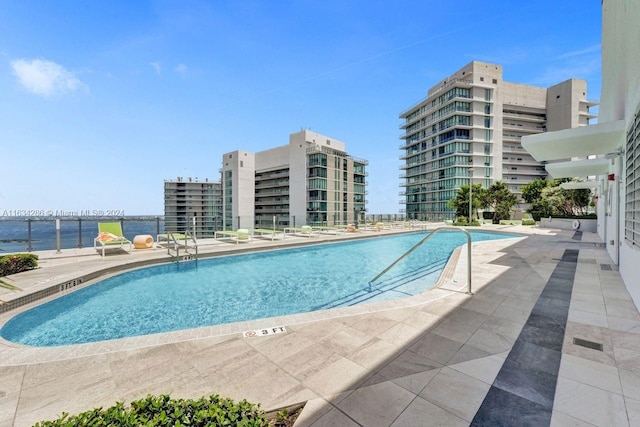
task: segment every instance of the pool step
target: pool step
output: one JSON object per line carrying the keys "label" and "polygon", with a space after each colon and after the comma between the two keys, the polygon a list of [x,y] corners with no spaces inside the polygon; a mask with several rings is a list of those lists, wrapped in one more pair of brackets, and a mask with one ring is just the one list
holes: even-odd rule
{"label": "pool step", "polygon": [[397,289],[407,284],[443,269],[446,263],[446,259],[444,261],[433,263],[414,270],[376,283],[375,286],[367,286],[356,291],[350,294],[318,306],[314,307],[313,310],[319,310],[333,308],[343,306],[351,306],[360,304],[387,292],[394,292],[403,294],[408,297],[412,295]]}

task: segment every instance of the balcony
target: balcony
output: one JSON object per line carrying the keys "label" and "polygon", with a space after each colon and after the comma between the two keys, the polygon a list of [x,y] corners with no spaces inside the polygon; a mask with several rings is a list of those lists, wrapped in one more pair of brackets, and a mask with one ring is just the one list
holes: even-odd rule
{"label": "balcony", "polygon": [[280,181],[276,182],[266,182],[256,183],[254,188],[257,189],[275,188],[286,187],[288,188],[289,184],[289,181]]}
{"label": "balcony", "polygon": [[542,125],[538,126],[529,126],[518,123],[511,123],[503,122],[503,130],[517,131],[529,134],[541,133],[546,131],[546,127]]}
{"label": "balcony", "polygon": [[287,187],[276,187],[276,188],[272,190],[260,191],[261,192],[255,194],[257,198],[258,197],[263,197],[284,196],[288,196],[289,194],[289,188]]}
{"label": "balcony", "polygon": [[258,181],[271,179],[275,179],[285,177],[289,177],[289,172],[287,169],[286,171],[274,172],[267,172],[257,173],[255,178],[257,182]]}

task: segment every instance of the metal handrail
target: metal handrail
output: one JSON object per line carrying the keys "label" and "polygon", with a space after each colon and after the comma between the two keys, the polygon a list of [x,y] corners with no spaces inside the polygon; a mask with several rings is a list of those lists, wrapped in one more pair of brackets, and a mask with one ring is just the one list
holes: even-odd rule
{"label": "metal handrail", "polygon": [[[189,248],[187,240],[188,239],[194,243],[195,251],[195,259],[198,260],[198,246],[196,241],[190,233],[186,232],[182,234],[184,234],[184,245],[186,254],[190,254],[189,252]],[[180,245],[173,233],[168,233],[167,236],[169,241],[173,243],[174,250],[176,251],[176,262],[180,262]],[[171,255],[170,250],[171,252],[171,244],[167,244],[167,254]]]}
{"label": "metal handrail", "polygon": [[465,229],[454,227],[437,227],[429,234],[395,261],[376,276],[369,282],[370,286],[377,280],[397,264],[438,232],[444,230],[460,231],[466,233],[468,243],[467,247],[468,259],[468,271],[467,275],[468,287],[466,294],[473,295],[472,291],[471,270],[471,237],[469,232]]}

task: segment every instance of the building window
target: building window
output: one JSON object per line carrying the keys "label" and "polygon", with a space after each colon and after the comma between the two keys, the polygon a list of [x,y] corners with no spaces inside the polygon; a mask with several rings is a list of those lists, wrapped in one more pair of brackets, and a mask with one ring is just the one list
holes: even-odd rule
{"label": "building window", "polygon": [[640,146],[640,111],[637,112],[634,120],[627,134],[626,155],[626,183],[625,216],[625,240],[633,245],[640,245]]}
{"label": "building window", "polygon": [[486,101],[490,101],[491,99],[492,93],[491,89],[485,89],[485,99]]}

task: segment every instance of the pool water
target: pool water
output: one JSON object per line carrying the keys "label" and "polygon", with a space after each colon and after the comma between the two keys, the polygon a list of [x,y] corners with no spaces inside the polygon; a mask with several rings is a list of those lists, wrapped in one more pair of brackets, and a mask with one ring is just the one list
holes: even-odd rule
{"label": "pool water", "polygon": [[[398,264],[373,285],[368,282],[424,237],[424,232],[289,249],[213,258],[178,264],[172,263],[130,271],[109,278],[23,312],[10,319],[0,331],[0,336],[9,341],[34,346],[55,346],[91,342],[250,320],[400,298],[421,293],[435,284],[453,250],[466,242],[466,236],[459,232],[440,232]],[[473,241],[502,239],[516,236],[495,233],[471,232]]]}

